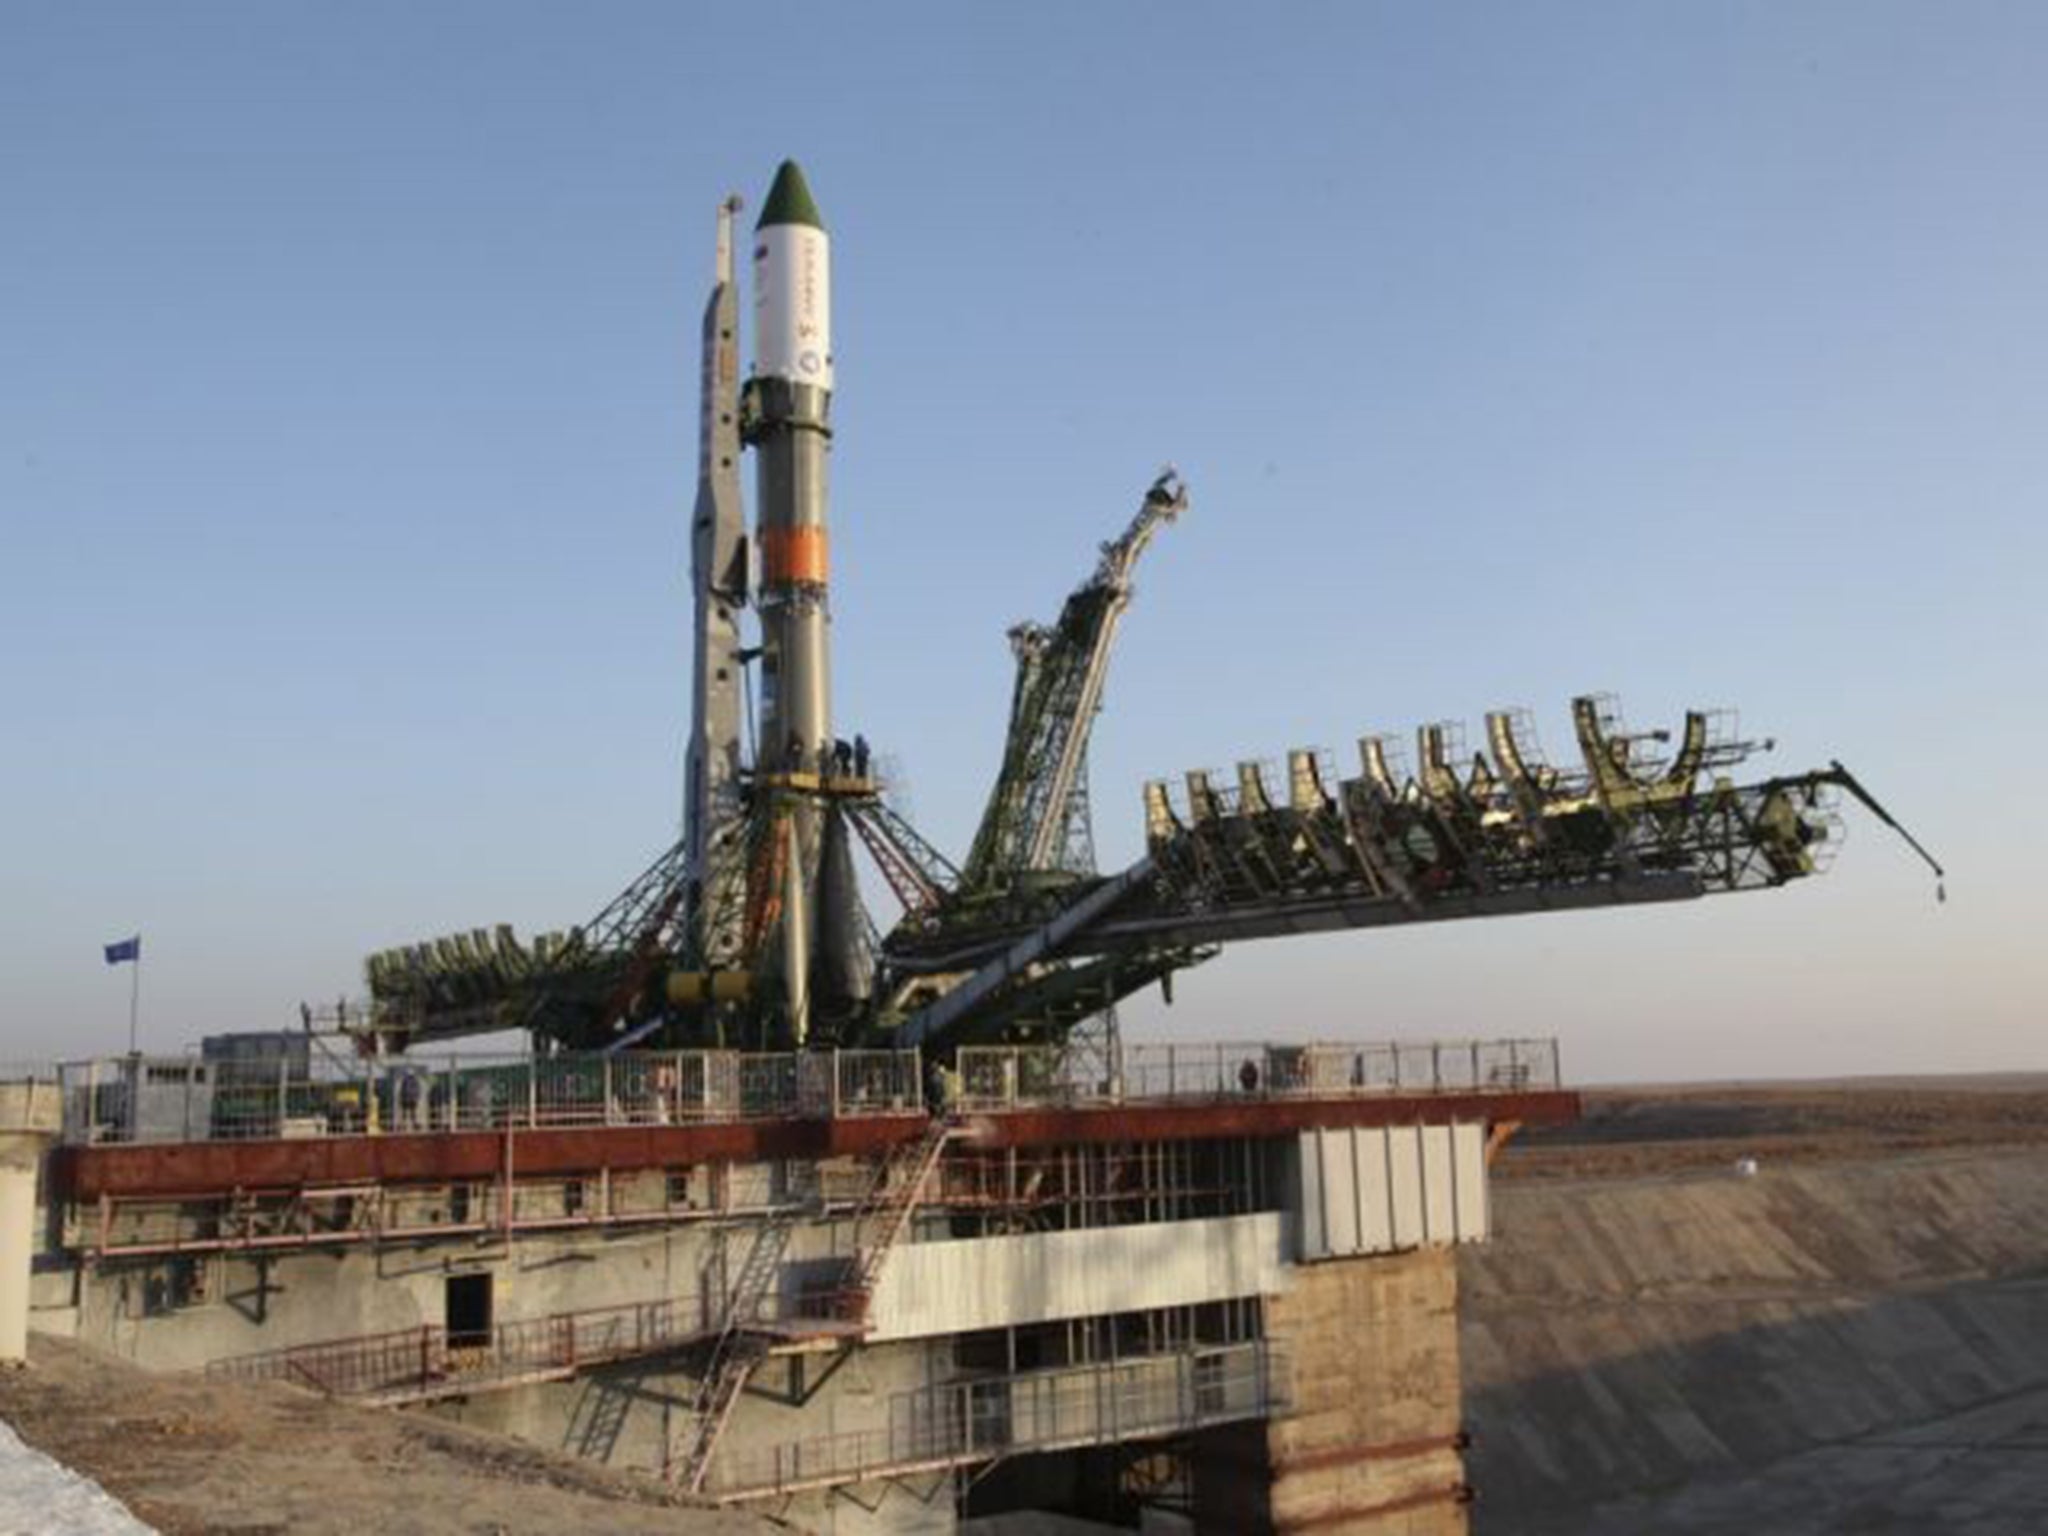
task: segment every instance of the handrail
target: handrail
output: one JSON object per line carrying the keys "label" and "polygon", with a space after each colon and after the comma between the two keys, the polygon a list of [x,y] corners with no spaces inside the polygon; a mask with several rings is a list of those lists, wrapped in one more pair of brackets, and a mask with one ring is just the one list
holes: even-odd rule
{"label": "handrail", "polygon": [[886,1428],[854,1431],[736,1451],[721,1460],[705,1491],[722,1503],[765,1498],[1037,1452],[1179,1432],[1234,1420],[1267,1416],[1289,1402],[1287,1357],[1281,1348],[1264,1340],[1231,1345],[1203,1346],[1157,1355],[953,1382],[893,1396]]}
{"label": "handrail", "polygon": [[[830,1120],[920,1115],[927,1107],[922,1059],[916,1049],[745,1054],[734,1051],[634,1052],[572,1056],[369,1061],[355,1075],[315,1075],[312,1063],[253,1077],[245,1065],[188,1057],[118,1057],[62,1065],[63,1140],[75,1146],[719,1124],[796,1118]],[[1562,1084],[1555,1038],[1359,1043],[1124,1043],[1108,1062],[1047,1046],[962,1046],[949,1107],[983,1113],[1015,1109],[1248,1099],[1336,1098],[1384,1094],[1489,1094],[1556,1090]]]}

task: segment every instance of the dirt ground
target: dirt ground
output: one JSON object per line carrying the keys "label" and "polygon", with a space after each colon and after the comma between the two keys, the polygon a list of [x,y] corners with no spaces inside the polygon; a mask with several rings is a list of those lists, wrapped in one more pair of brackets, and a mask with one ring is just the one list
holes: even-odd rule
{"label": "dirt ground", "polygon": [[165,1536],[359,1536],[386,1532],[436,1536],[561,1536],[562,1532],[601,1531],[610,1536],[753,1536],[780,1528],[753,1515],[687,1506],[657,1480],[616,1473],[418,1415],[350,1407],[279,1385],[210,1382],[193,1376],[155,1376],[74,1343],[36,1336],[27,1369],[0,1375],[0,1414],[25,1441],[97,1482]]}
{"label": "dirt ground", "polygon": [[1920,1079],[1859,1079],[1805,1083],[1685,1085],[1597,1088],[1583,1090],[1584,1118],[1575,1125],[1522,1129],[1493,1167],[1497,1177],[1604,1178],[1725,1169],[1744,1156],[1765,1164],[1783,1161],[1855,1160],[1906,1153],[2048,1143],[2048,1078],[2039,1073]]}

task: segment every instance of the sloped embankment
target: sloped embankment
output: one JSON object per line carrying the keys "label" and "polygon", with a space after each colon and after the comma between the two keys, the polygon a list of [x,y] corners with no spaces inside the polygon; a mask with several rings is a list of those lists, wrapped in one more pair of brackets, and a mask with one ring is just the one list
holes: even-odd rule
{"label": "sloped embankment", "polygon": [[[1463,1364],[1479,1533],[1950,1529],[1906,1517],[1905,1494],[1952,1508],[1994,1474],[2021,1530],[2048,1528],[2048,1350],[2048,1149],[2020,1149],[1763,1169],[1756,1179],[1721,1173],[1609,1180],[1502,1181],[1495,1186],[1496,1240],[1461,1255]],[[1954,1489],[1929,1484],[1942,1466]]]}

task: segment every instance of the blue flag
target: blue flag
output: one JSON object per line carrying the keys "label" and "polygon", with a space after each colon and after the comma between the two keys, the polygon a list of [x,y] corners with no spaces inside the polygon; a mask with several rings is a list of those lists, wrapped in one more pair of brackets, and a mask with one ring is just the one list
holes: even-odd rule
{"label": "blue flag", "polygon": [[113,965],[125,962],[139,962],[141,943],[140,935],[136,935],[125,940],[103,946],[106,965]]}

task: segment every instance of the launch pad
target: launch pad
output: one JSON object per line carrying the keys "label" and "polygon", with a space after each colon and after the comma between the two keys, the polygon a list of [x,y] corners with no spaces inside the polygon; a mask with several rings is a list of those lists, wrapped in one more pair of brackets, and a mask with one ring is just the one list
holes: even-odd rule
{"label": "launch pad", "polygon": [[[1016,672],[1002,762],[971,846],[956,860],[915,829],[861,738],[836,735],[830,693],[828,459],[834,370],[829,235],[800,170],[783,164],[752,238],[754,364],[742,382],[732,200],[721,206],[703,343],[698,494],[693,519],[693,697],[684,834],[588,921],[523,940],[504,924],[371,955],[368,1002],[334,1019],[354,1046],[67,1065],[51,1273],[69,1277],[68,1327],[156,1366],[289,1380],[336,1396],[413,1405],[664,1475],[707,1498],[760,1503],[813,1532],[952,1531],[975,1515],[1048,1508],[1130,1529],[1451,1533],[1466,1528],[1453,1251],[1489,1233],[1488,1163],[1517,1126],[1575,1115],[1552,1041],[1134,1045],[1117,1038],[1115,1005],[1239,941],[1695,898],[1776,888],[1818,873],[1839,841],[1842,794],[1891,821],[1845,767],[1745,778],[1760,744],[1704,711],[1672,733],[1631,731],[1609,699],[1573,700],[1574,764],[1550,764],[1523,712],[1489,714],[1480,752],[1444,722],[1417,731],[1412,769],[1389,737],[1366,736],[1351,764],[1310,749],[1142,788],[1146,852],[1122,870],[1096,867],[1087,750],[1139,559],[1190,508],[1190,489],[1167,469],[1050,621],[1010,629]],[[506,1061],[445,1054],[457,1042],[515,1030],[532,1049]],[[884,931],[862,896],[858,856],[883,878],[901,915]],[[755,453],[755,522],[745,521],[739,463]]]}

